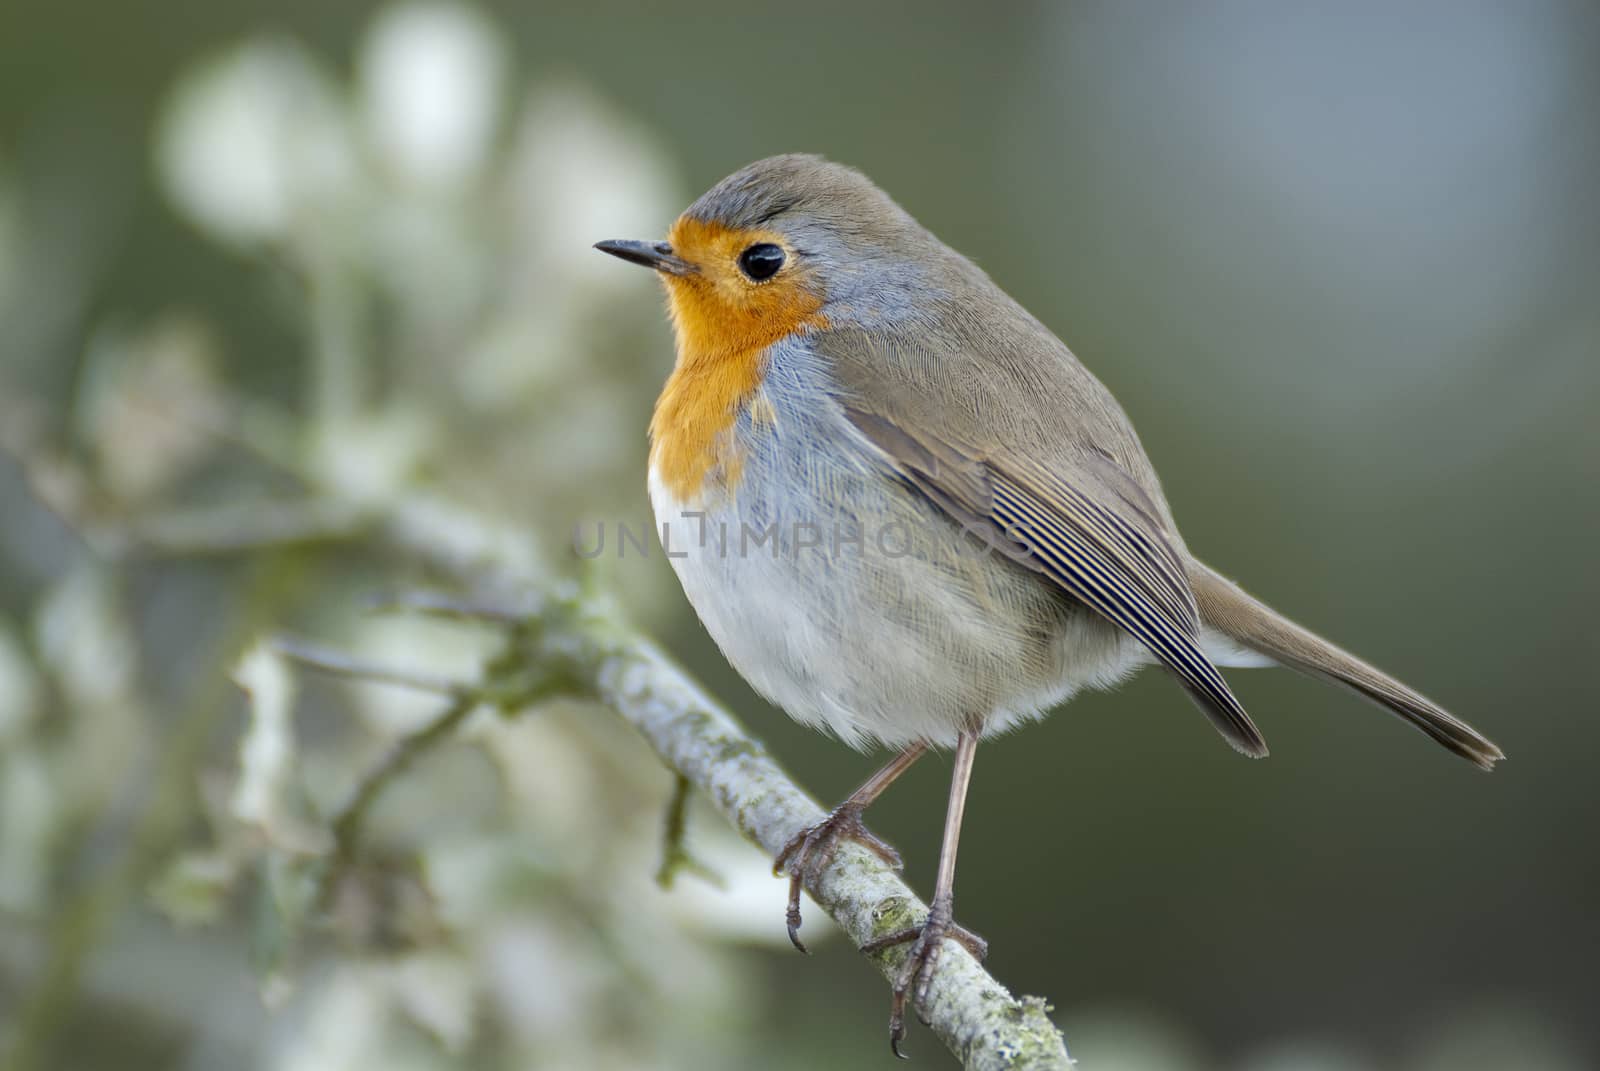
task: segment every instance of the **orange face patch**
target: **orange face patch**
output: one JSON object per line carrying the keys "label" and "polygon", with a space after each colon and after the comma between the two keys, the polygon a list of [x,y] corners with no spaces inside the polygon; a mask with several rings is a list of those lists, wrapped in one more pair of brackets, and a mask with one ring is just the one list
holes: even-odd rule
{"label": "orange face patch", "polygon": [[764,375],[764,350],[796,331],[823,326],[822,298],[794,269],[792,253],[786,266],[769,280],[754,283],[738,268],[738,255],[753,244],[768,242],[790,251],[781,236],[768,231],[732,229],[717,223],[681,218],[673,226],[668,239],[674,254],[698,269],[689,275],[664,275],[677,345],[677,362],[656,405],[650,428],[652,465],[664,486],[681,501],[695,500],[710,472],[720,464],[722,477],[729,485],[737,480],[738,458],[727,453],[725,437],[741,410],[754,397]]}

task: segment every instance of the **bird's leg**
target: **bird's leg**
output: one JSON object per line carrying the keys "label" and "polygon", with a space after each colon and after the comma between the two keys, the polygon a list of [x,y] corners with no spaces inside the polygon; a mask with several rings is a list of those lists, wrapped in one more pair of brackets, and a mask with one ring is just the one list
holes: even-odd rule
{"label": "bird's leg", "polygon": [[987,943],[980,937],[953,922],[953,885],[959,836],[978,738],[976,732],[966,732],[958,738],[935,892],[924,924],[870,942],[862,950],[870,953],[910,941],[912,946],[894,984],[890,1027],[891,1047],[896,1056],[901,1057],[900,1044],[905,1035],[904,1013],[908,995],[920,1018],[944,939],[949,938],[961,944],[980,961],[987,954]]}
{"label": "bird's leg", "polygon": [[873,802],[926,751],[926,744],[918,743],[909,747],[876,772],[822,821],[799,832],[790,839],[774,860],[773,874],[789,873],[790,883],[786,920],[789,939],[800,952],[808,951],[797,934],[801,924],[800,897],[804,880],[815,875],[832,860],[840,836],[858,841],[892,867],[900,869],[902,862],[897,850],[867,829],[861,819],[862,812]]}

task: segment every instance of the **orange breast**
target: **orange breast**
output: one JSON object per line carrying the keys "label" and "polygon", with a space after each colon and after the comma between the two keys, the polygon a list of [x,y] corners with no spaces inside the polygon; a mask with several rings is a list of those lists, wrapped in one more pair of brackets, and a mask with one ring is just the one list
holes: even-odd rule
{"label": "orange breast", "polygon": [[682,502],[698,501],[713,473],[723,490],[733,490],[740,475],[740,458],[730,433],[743,408],[755,397],[765,373],[766,350],[795,332],[823,326],[822,297],[807,286],[803,275],[781,277],[757,286],[740,276],[735,262],[739,251],[758,241],[781,241],[777,236],[684,218],[674,225],[669,240],[676,254],[701,268],[697,274],[665,277],[677,346],[677,363],[658,400],[651,423],[651,464],[663,486]]}

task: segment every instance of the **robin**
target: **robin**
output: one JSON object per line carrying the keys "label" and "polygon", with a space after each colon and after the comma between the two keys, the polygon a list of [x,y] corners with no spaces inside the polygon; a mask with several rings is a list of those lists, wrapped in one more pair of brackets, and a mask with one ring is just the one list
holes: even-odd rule
{"label": "robin", "polygon": [[1148,663],[1165,668],[1230,744],[1246,756],[1265,757],[1267,744],[1217,667],[1280,664],[1353,689],[1484,770],[1504,756],[1494,743],[1416,691],[1280,615],[1198,560],[1182,540],[1154,470],[1123,408],[1061,341],[971,262],[941,242],[860,172],[809,154],[759,160],[721,181],[686,209],[663,241],[600,241],[596,249],[657,271],[665,286],[678,357],[650,421],[649,492],[661,535],[688,599],[726,657],[754,688],[797,720],[857,746],[883,745],[897,754],[818,825],[798,832],[774,862],[790,879],[786,926],[799,949],[801,883],[828,863],[841,836],[855,839],[895,866],[899,855],[863,825],[862,812],[930,748],[953,748],[954,766],[934,895],[924,923],[871,945],[912,944],[893,991],[890,1044],[899,1055],[907,999],[921,1007],[946,937],[983,956],[984,942],[952,920],[954,872],[964,801],[979,740],[1041,717],[1084,687],[1108,688]]}

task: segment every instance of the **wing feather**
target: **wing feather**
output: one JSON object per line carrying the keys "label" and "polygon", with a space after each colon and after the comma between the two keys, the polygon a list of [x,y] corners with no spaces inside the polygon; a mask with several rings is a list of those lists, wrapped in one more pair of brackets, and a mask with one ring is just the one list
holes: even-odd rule
{"label": "wing feather", "polygon": [[964,527],[987,534],[993,544],[1144,644],[1175,676],[1226,739],[1239,751],[1256,757],[1267,754],[1264,739],[1198,643],[1199,617],[1194,596],[1175,550],[1134,503],[1124,504],[1114,490],[1087,479],[1080,487],[1054,473],[1009,471],[1004,464],[975,456],[922,431],[912,432],[883,415],[846,405],[848,418],[885,456],[896,473]]}

